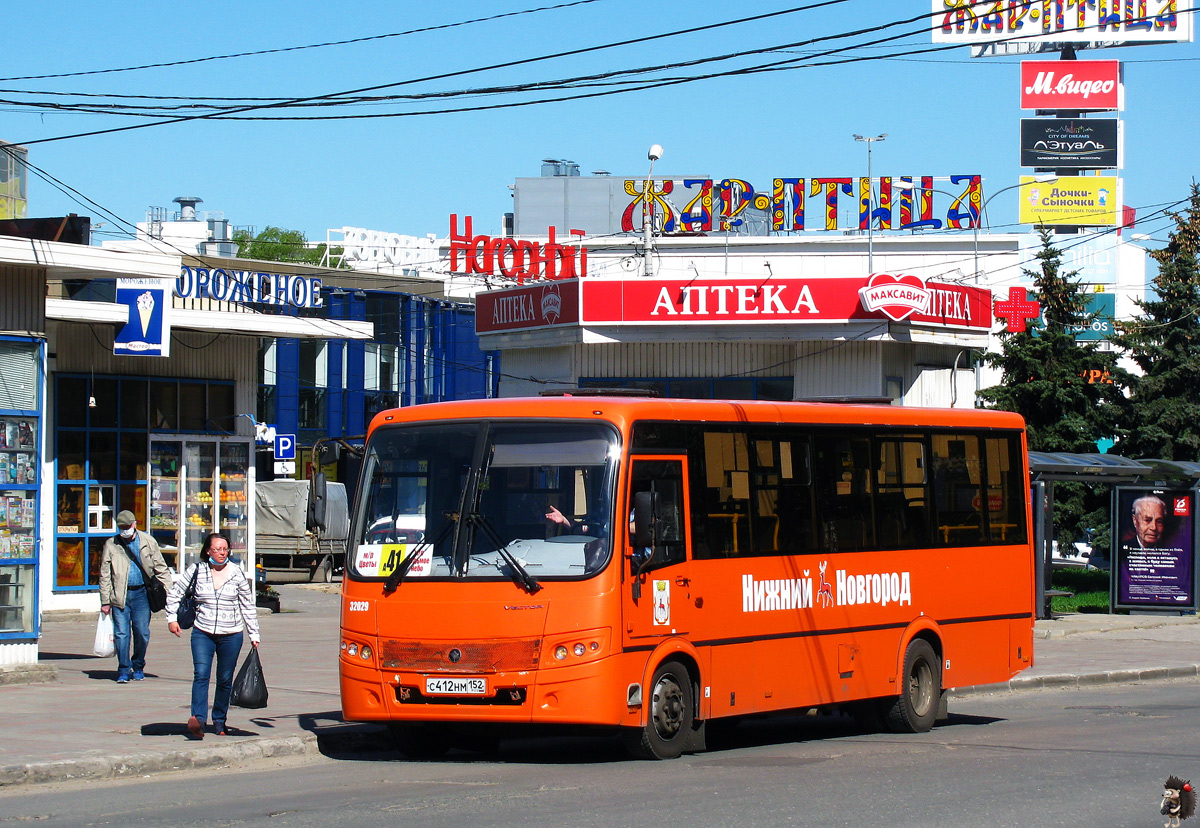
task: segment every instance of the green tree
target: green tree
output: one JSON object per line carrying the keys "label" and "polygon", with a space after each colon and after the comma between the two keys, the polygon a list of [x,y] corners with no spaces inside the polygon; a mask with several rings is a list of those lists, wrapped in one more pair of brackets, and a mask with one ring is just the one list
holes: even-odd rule
{"label": "green tree", "polygon": [[1142,313],[1121,325],[1114,340],[1137,365],[1143,375],[1132,380],[1132,391],[1123,436],[1115,451],[1133,458],[1155,458],[1200,461],[1200,316],[1200,276],[1196,257],[1200,247],[1200,187],[1193,183],[1189,204],[1183,213],[1168,213],[1176,224],[1165,248],[1150,252],[1160,269],[1151,283],[1155,297],[1137,303]]}
{"label": "green tree", "polygon": [[[1029,448],[1034,451],[1080,453],[1097,452],[1097,440],[1116,436],[1126,402],[1123,391],[1127,383],[1126,373],[1118,367],[1116,353],[1100,350],[1097,343],[1076,341],[1075,330],[1091,324],[1085,290],[1076,278],[1079,272],[1063,270],[1061,252],[1054,247],[1050,231],[1039,227],[1042,245],[1036,256],[1039,267],[1022,271],[1033,282],[1035,296],[1041,303],[1042,318],[1022,332],[1001,332],[1001,352],[985,354],[985,361],[1002,369],[1001,383],[980,393],[988,407],[1017,412],[1026,419]],[[1107,529],[1106,525],[1097,526],[1100,517],[1105,516],[1108,493],[1073,484],[1058,484],[1055,488],[1055,533],[1061,547],[1091,528]]]}
{"label": "green tree", "polygon": [[313,264],[320,264],[327,248],[324,243],[309,248],[304,232],[269,226],[253,237],[245,230],[234,231],[234,240],[238,245],[238,257],[263,261],[294,262]]}

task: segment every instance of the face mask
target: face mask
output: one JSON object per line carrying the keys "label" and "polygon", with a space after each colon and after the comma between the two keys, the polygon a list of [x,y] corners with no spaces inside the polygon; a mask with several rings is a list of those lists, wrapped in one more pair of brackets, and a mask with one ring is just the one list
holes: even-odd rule
{"label": "face mask", "polygon": [[133,526],[123,529],[119,529],[119,533],[122,538],[128,540],[133,539],[136,534],[136,530]]}

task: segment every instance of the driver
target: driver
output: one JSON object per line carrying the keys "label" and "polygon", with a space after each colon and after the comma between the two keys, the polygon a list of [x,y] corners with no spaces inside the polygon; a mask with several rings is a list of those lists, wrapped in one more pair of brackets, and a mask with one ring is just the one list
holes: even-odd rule
{"label": "driver", "polygon": [[[592,527],[586,522],[586,519],[574,520],[566,516],[555,505],[550,505],[545,515],[545,518],[555,524],[563,526],[568,531],[574,534],[597,534],[591,531]],[[593,527],[598,530],[599,527]]]}

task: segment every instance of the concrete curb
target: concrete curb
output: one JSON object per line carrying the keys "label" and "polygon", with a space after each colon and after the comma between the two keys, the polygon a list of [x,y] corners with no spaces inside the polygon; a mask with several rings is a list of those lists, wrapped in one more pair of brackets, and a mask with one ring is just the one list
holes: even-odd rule
{"label": "concrete curb", "polygon": [[[1138,617],[1136,623],[1130,624],[1128,616],[1106,616],[1102,614],[1071,616],[1072,622],[1060,627],[1054,627],[1052,622],[1039,621],[1035,626],[1033,634],[1035,639],[1059,639],[1079,635],[1157,629],[1165,627],[1188,625],[1197,623],[1195,616],[1170,616],[1158,618],[1143,616]],[[1079,623],[1080,618],[1087,620],[1083,623]]]}
{"label": "concrete curb", "polygon": [[945,694],[952,698],[975,695],[1095,686],[1109,684],[1118,684],[1200,677],[1200,664],[1176,667],[1118,670],[1088,674],[1066,674],[1024,677],[1017,677],[1007,682],[952,689]]}
{"label": "concrete curb", "polygon": [[0,665],[0,686],[54,682],[58,681],[58,668],[52,665],[42,664],[22,664],[18,665]]}
{"label": "concrete curb", "polygon": [[270,739],[258,739],[165,751],[151,751],[115,756],[92,756],[47,762],[0,767],[0,789],[17,785],[87,779],[109,779],[133,777],[162,772],[239,765],[274,757],[319,754],[318,738],[314,733],[298,736]]}

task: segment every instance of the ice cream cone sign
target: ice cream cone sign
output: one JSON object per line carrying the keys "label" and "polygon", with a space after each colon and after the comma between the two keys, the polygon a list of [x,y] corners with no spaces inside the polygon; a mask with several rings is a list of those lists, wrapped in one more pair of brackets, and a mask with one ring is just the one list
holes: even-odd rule
{"label": "ice cream cone sign", "polygon": [[140,321],[143,339],[147,336],[148,330],[155,306],[155,300],[152,292],[146,291],[138,296],[136,303]]}

